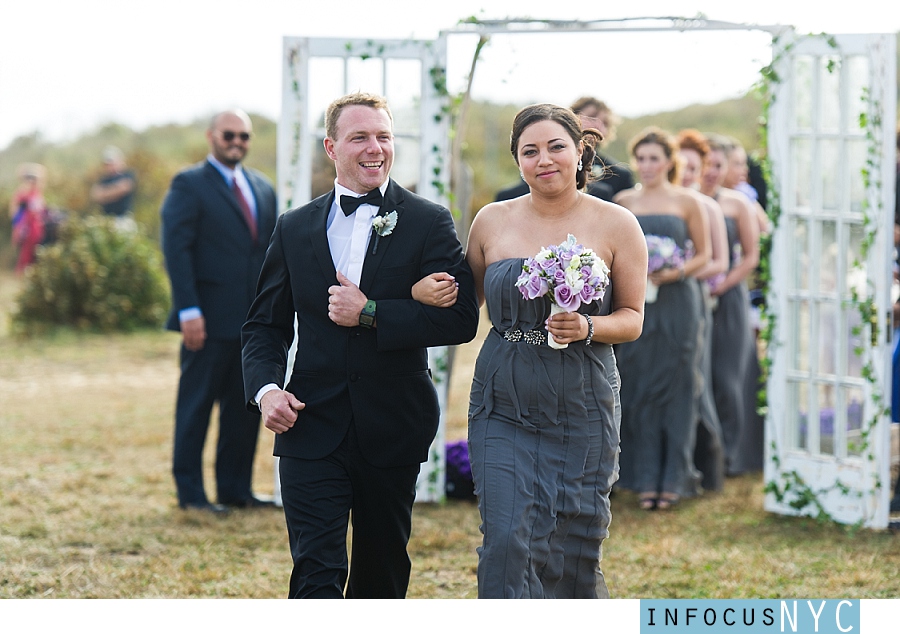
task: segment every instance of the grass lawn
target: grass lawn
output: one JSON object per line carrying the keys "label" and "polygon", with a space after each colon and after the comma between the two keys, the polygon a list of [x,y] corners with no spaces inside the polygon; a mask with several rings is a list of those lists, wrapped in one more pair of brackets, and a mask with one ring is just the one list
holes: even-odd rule
{"label": "grass lawn", "polygon": [[[244,511],[220,518],[177,509],[170,467],[179,336],[161,331],[112,336],[60,334],[36,340],[11,338],[3,313],[9,309],[17,282],[9,273],[1,273],[0,284],[0,597],[118,598],[189,597],[275,598],[285,596],[291,564],[281,510]],[[761,475],[730,479],[723,493],[686,501],[671,513],[640,512],[633,494],[615,493],[611,537],[605,544],[603,567],[613,598],[748,598],[753,597],[900,598],[900,535],[863,530],[853,533],[840,526],[764,513]],[[465,501],[416,505],[410,550],[414,568],[409,596],[416,598],[474,598],[476,591],[476,548],[480,541],[477,507]],[[447,440],[464,438],[466,400],[477,343],[458,349],[451,392]],[[255,477],[257,492],[272,493],[272,435],[262,428]],[[207,454],[207,484],[213,482]],[[214,446],[215,424],[207,446]]]}

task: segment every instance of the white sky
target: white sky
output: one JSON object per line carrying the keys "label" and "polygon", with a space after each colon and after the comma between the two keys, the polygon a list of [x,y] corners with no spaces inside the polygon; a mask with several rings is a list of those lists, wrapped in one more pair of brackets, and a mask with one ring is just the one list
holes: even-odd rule
{"label": "white sky", "polygon": [[[232,106],[278,118],[281,99],[281,53],[283,36],[320,36],[430,39],[469,15],[493,19],[516,17],[587,20],[638,17],[706,15],[710,19],[753,24],[789,24],[802,33],[900,32],[900,7],[883,0],[856,0],[850,4],[816,3],[813,11],[808,1],[766,0],[738,3],[715,0],[648,0],[632,3],[549,2],[545,0],[453,0],[449,2],[407,0],[0,0],[0,149],[17,136],[37,130],[53,140],[70,138],[105,122],[116,121],[139,129],[152,124],[189,121]],[[662,33],[549,36],[495,36],[484,52],[476,75],[475,98],[507,103],[546,101],[567,104],[584,93],[604,99],[621,115],[636,116],[740,95],[756,80],[758,69],[769,60],[769,36],[757,31],[708,33]],[[450,38],[449,78],[452,90],[461,90],[475,44],[474,36],[462,35]]]}

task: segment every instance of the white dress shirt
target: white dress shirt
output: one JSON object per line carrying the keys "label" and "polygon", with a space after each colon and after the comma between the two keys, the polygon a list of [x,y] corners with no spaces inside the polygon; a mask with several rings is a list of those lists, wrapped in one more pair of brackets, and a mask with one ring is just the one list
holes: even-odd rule
{"label": "white dress shirt", "polygon": [[[335,196],[326,223],[329,246],[335,268],[358,286],[360,281],[363,263],[372,233],[372,222],[380,208],[370,204],[361,204],[353,214],[346,216],[340,206],[340,199],[342,195],[357,197],[363,196],[335,182]],[[387,186],[387,180],[380,188],[383,196]]]}
{"label": "white dress shirt", "polygon": [[[335,269],[343,274],[354,284],[358,286],[360,282],[363,263],[372,233],[372,221],[380,209],[370,204],[361,204],[353,214],[346,216],[340,206],[340,195],[356,197],[364,196],[339,185],[335,179],[335,195],[326,223],[328,243]],[[279,387],[274,384],[267,384],[258,391],[255,397],[255,403],[259,404],[264,394]],[[386,180],[380,188],[383,197],[388,184]]]}

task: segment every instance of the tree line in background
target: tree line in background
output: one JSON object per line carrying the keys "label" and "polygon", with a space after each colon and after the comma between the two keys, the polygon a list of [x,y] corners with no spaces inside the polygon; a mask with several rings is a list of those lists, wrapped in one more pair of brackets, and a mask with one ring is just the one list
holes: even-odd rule
{"label": "tree line in background", "polygon": [[[74,241],[74,232],[96,245],[101,227],[83,222],[100,214],[100,208],[89,200],[89,190],[101,174],[103,149],[112,144],[125,152],[126,162],[138,178],[133,210],[140,235],[158,250],[160,231],[159,210],[174,173],[204,158],[208,150],[205,135],[208,120],[202,118],[190,123],[154,126],[138,131],[112,122],[70,141],[51,143],[37,133],[19,137],[0,152],[0,206],[6,210],[16,185],[16,167],[25,162],[41,163],[48,171],[44,190],[48,205],[76,221],[78,226],[63,237]],[[471,205],[474,210],[492,201],[497,191],[519,180],[518,171],[506,143],[513,118],[521,105],[475,102],[471,106],[463,154],[475,177]],[[741,141],[751,154],[757,146],[761,105],[751,95],[710,105],[695,105],[675,111],[621,120],[615,137],[605,146],[605,153],[627,164],[628,140],[650,124],[675,132],[685,127],[730,135]],[[86,292],[72,273],[75,269],[107,271],[110,263],[96,262],[97,268],[83,262],[85,249],[81,249],[78,268],[64,266],[75,254],[60,244],[46,264],[66,280],[64,288],[52,289],[53,275],[46,270],[26,283],[19,309],[29,306],[34,316],[56,314],[56,322],[67,323],[67,316],[54,309],[61,296],[75,298]],[[252,146],[246,162],[275,181],[277,123],[263,116],[251,114],[254,125]],[[132,238],[124,242],[110,235],[104,239],[105,248],[93,250],[100,254],[136,249],[151,260],[139,277],[148,279],[140,282],[127,276],[116,283],[146,288],[144,300],[161,301],[158,285],[166,283],[158,253],[151,258]],[[68,303],[79,324],[108,329],[145,323],[123,313],[121,291],[110,294],[108,312],[91,316],[89,307]],[[0,224],[0,269],[11,270],[14,257],[9,216],[5,213]],[[313,179],[318,189],[330,186],[334,172],[328,160],[315,161],[317,172]],[[141,320],[161,320],[164,311],[156,309],[143,312]],[[89,295],[107,296],[95,288]],[[99,296],[84,300],[98,302]]]}
{"label": "tree line in background", "polygon": [[[159,209],[172,177],[180,169],[203,159],[207,153],[205,134],[207,119],[199,119],[191,123],[154,126],[138,131],[116,123],[110,123],[70,141],[56,143],[45,140],[38,132],[17,138],[0,152],[0,205],[6,208],[16,184],[15,173],[17,165],[26,162],[42,163],[48,170],[45,194],[50,206],[78,215],[99,214],[99,207],[89,202],[89,190],[101,173],[103,148],[113,144],[124,151],[128,165],[137,174],[138,184],[135,200],[135,216],[148,238],[159,239]],[[477,102],[472,104],[465,141],[464,158],[474,171],[475,185],[472,205],[476,209],[491,201],[495,192],[517,180],[518,174],[506,143],[513,118],[520,106]],[[696,105],[675,111],[622,120],[615,140],[606,147],[607,154],[627,163],[627,141],[644,127],[652,124],[674,132],[686,127],[735,136],[751,153],[757,145],[760,105],[752,96],[710,105]],[[254,137],[247,163],[275,180],[277,124],[269,118],[250,113],[254,124]],[[9,251],[9,219],[0,222],[0,252]],[[320,180],[331,181],[334,176],[325,174]]]}

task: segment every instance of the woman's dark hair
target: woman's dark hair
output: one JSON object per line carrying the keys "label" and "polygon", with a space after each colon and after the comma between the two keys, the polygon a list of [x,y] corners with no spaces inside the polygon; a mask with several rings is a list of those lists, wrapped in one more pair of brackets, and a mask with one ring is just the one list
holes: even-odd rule
{"label": "woman's dark hair", "polygon": [[596,153],[595,147],[603,138],[599,131],[591,128],[583,130],[579,118],[571,109],[551,104],[534,104],[521,109],[516,115],[514,121],[510,139],[510,150],[517,165],[519,164],[517,153],[520,138],[525,129],[535,123],[547,120],[560,124],[576,145],[584,140],[581,158],[583,169],[576,172],[576,184],[578,189],[584,189],[592,175],[592,167]]}

